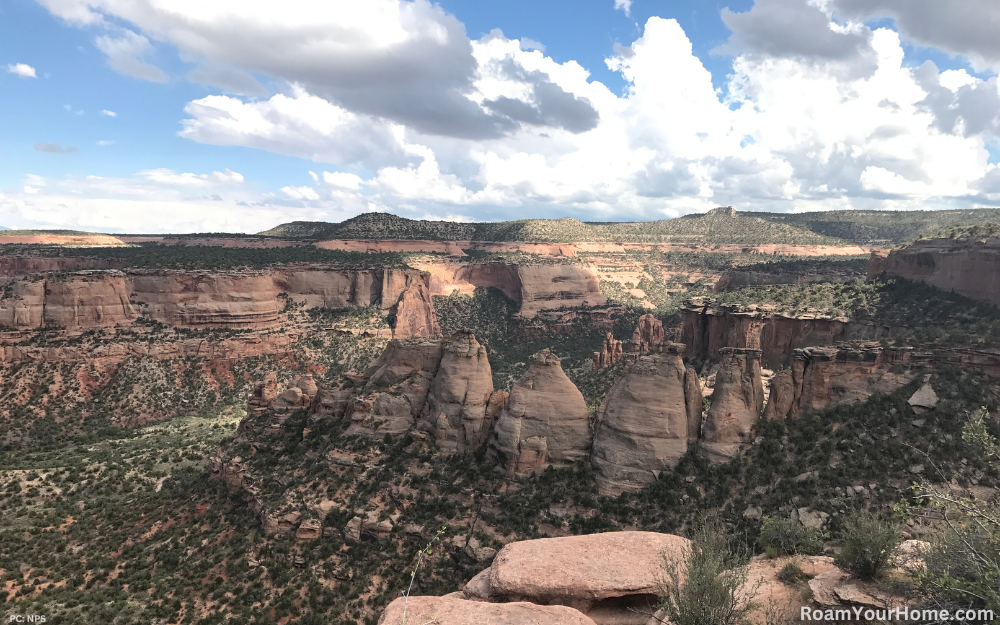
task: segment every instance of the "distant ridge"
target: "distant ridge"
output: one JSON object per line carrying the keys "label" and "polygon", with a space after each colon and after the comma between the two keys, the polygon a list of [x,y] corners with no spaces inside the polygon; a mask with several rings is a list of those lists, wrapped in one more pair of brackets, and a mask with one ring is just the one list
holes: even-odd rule
{"label": "distant ridge", "polygon": [[300,221],[286,223],[259,233],[259,236],[316,240],[329,239],[365,239],[571,242],[588,241],[649,243],[660,242],[760,245],[766,244],[829,245],[896,245],[949,228],[1000,223],[1000,208],[932,211],[839,211],[795,213],[740,212],[731,207],[720,207],[703,214],[694,214],[675,219],[639,222],[585,222],[570,218],[551,220],[533,219],[499,222],[460,222],[413,220],[386,213],[366,213],[339,223]]}

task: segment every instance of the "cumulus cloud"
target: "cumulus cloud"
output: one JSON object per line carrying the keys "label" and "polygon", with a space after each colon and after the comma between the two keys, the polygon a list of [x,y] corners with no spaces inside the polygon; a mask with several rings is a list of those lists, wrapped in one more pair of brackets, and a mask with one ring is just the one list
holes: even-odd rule
{"label": "cumulus cloud", "polygon": [[[259,94],[264,91],[254,77],[255,73],[301,86],[305,91],[358,114],[384,119],[424,133],[475,139],[503,136],[536,119],[511,118],[500,109],[480,106],[473,94],[478,66],[463,24],[429,0],[371,0],[361,3],[348,0],[335,0],[319,4],[306,0],[256,4],[251,12],[243,2],[214,2],[207,5],[175,5],[152,0],[38,0],[54,14],[74,24],[106,24],[113,20],[124,20],[144,34],[125,29],[123,35],[99,37],[97,46],[108,55],[109,64],[122,73],[151,80],[166,80],[162,71],[141,60],[151,49],[150,39],[176,46],[182,58],[197,64],[193,74],[197,80],[242,93]],[[541,119],[550,121],[564,109],[571,116],[579,114],[562,102]]]}
{"label": "cumulus cloud", "polygon": [[117,113],[113,111],[109,110],[102,110],[101,113],[106,116],[114,118],[115,117],[117,117]]}
{"label": "cumulus cloud", "polygon": [[[733,34],[719,51],[732,56],[732,68],[719,91],[677,21],[651,17],[633,42],[616,46],[606,64],[626,82],[625,91],[615,94],[574,61],[557,62],[532,42],[506,38],[500,30],[470,41],[460,23],[438,6],[422,1],[374,0],[361,6],[334,1],[309,13],[304,0],[237,14],[236,6],[219,1],[196,11],[147,0],[41,0],[69,22],[117,31],[126,22],[151,43],[174,45],[204,83],[233,91],[188,102],[180,136],[200,143],[252,147],[324,163],[271,195],[255,191],[235,173],[187,174],[153,169],[113,183],[88,182],[78,191],[85,197],[133,198],[137,188],[162,202],[197,203],[216,196],[212,210],[255,208],[281,222],[291,219],[338,219],[366,210],[392,211],[412,217],[444,215],[492,218],[571,215],[596,220],[669,217],[722,205],[781,211],[814,209],[966,207],[1000,199],[1000,171],[988,162],[987,146],[1000,136],[1000,92],[995,78],[905,63],[901,36],[914,40],[915,27],[874,29],[862,20],[888,12],[889,0],[759,0],[749,11],[722,13]],[[46,201],[57,192],[36,182],[37,194],[16,193],[18,201]],[[986,63],[988,48],[976,47]]]}
{"label": "cumulus cloud", "polygon": [[23,63],[7,64],[7,69],[8,73],[14,74],[23,78],[36,78],[36,71],[34,67]]}
{"label": "cumulus cloud", "polygon": [[867,20],[875,18],[891,18],[902,36],[920,45],[937,48],[951,54],[966,57],[978,71],[989,69],[996,71],[1000,68],[1000,40],[996,35],[1000,27],[1000,6],[992,0],[963,0],[959,2],[942,2],[935,0],[829,0],[829,9],[847,18],[857,20]]}
{"label": "cumulus cloud", "polygon": [[167,78],[166,74],[159,68],[145,61],[144,57],[151,53],[153,49],[152,45],[146,37],[126,29],[118,36],[101,36],[96,39],[95,44],[106,56],[109,66],[116,71],[125,75],[154,82],[165,82]]}
{"label": "cumulus cloud", "polygon": [[35,143],[33,148],[37,151],[51,153],[74,153],[78,152],[78,148],[75,146],[69,146],[63,147],[58,143]]}
{"label": "cumulus cloud", "polygon": [[749,53],[780,57],[793,57],[828,61],[854,58],[867,48],[869,32],[861,23],[845,29],[830,21],[830,17],[815,5],[804,0],[756,0],[750,10],[740,13],[723,8],[721,12],[721,19],[733,33],[727,42],[716,51],[732,54],[745,54]]}

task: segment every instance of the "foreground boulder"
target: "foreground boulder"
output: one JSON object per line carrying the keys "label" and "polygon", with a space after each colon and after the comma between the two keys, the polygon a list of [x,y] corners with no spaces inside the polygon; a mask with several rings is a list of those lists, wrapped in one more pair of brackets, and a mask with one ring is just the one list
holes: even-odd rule
{"label": "foreground boulder", "polygon": [[379,625],[403,625],[405,608],[405,625],[432,623],[436,625],[595,625],[594,621],[576,610],[565,606],[542,606],[529,603],[484,603],[449,597],[422,597],[410,597],[408,601],[398,597],[387,607],[379,619]]}
{"label": "foreground boulder", "polygon": [[534,356],[528,370],[516,383],[510,392],[506,407],[498,419],[489,443],[487,459],[510,475],[525,476],[549,466],[567,466],[585,457],[590,443],[589,412],[582,394],[563,372],[558,356],[546,349]]}
{"label": "foreground boulder", "polygon": [[756,349],[722,348],[719,351],[720,363],[711,399],[711,406],[708,411],[702,432],[703,443],[702,448],[707,458],[714,462],[726,462],[734,456],[742,443],[746,441],[763,408],[764,399],[760,360],[761,351]]}
{"label": "foreground boulder", "polygon": [[645,622],[656,603],[659,585],[663,578],[664,557],[682,561],[690,550],[690,540],[667,534],[627,531],[525,541],[508,544],[497,555],[489,571],[488,590],[479,589],[479,594],[485,594],[490,601],[528,601],[541,604],[570,606],[582,612],[599,624],[606,623],[624,624]]}
{"label": "foreground boulder", "polygon": [[616,495],[626,491],[634,491],[655,480],[660,471],[674,467],[686,452],[689,439],[696,438],[701,414],[701,394],[696,375],[686,369],[681,358],[684,346],[676,343],[655,343],[654,348],[662,352],[641,356],[612,389],[603,405],[593,443],[592,460],[601,494]]}

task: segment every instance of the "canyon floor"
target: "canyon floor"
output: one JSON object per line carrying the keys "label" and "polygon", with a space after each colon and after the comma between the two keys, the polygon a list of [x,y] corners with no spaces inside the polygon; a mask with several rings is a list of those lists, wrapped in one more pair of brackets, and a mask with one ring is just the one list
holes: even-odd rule
{"label": "canyon floor", "polygon": [[[260,235],[162,236],[27,232],[0,239],[0,575],[9,614],[44,614],[51,623],[374,623],[411,582],[413,596],[448,596],[490,567],[499,551],[520,541],[628,531],[688,536],[708,517],[754,553],[765,553],[760,531],[769,518],[816,529],[823,555],[839,552],[847,518],[859,508],[898,520],[905,538],[931,540],[942,521],[911,488],[916,481],[944,487],[971,501],[992,501],[1000,476],[989,457],[963,439],[963,426],[981,406],[995,414],[1000,397],[999,243],[984,214],[932,213],[891,225],[870,216],[756,217],[720,208],[700,221],[641,227],[560,221],[467,225],[366,217],[339,224],[287,224]],[[810,559],[810,574],[787,581],[782,592],[812,606],[811,579],[827,571]],[[915,579],[892,578],[883,590],[925,602],[930,592]],[[601,606],[578,607],[592,623],[614,623]],[[952,231],[911,242],[941,225]]]}

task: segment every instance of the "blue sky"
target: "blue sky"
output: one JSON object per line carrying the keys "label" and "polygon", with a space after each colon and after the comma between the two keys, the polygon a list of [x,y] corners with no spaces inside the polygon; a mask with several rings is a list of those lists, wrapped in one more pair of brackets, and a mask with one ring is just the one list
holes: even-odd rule
{"label": "blue sky", "polygon": [[665,218],[731,203],[744,210],[800,211],[851,208],[946,208],[995,205],[1000,198],[1000,174],[996,173],[999,96],[995,77],[1000,51],[992,40],[1000,11],[990,1],[970,0],[971,11],[938,15],[922,1],[902,5],[895,0],[735,0],[725,3],[615,0],[487,3],[374,0],[364,8],[339,0],[318,8],[305,0],[285,2],[279,15],[269,3],[144,0],[8,0],[0,5],[0,113],[7,122],[0,138],[0,225],[15,227],[75,227],[108,231],[257,230],[291,219],[339,220],[372,209],[420,218],[487,219],[565,215],[594,220]]}

